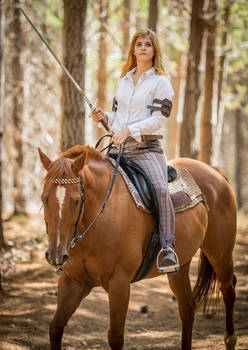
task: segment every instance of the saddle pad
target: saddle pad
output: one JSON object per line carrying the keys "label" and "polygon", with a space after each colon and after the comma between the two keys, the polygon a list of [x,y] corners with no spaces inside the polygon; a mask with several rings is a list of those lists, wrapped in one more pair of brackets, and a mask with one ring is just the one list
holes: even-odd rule
{"label": "saddle pad", "polygon": [[[177,171],[177,177],[174,181],[169,183],[169,190],[174,208],[175,213],[184,211],[195,206],[197,204],[202,201],[205,203],[205,199],[199,187],[193,178],[185,168],[182,168],[173,166]],[[146,208],[137,190],[123,169],[119,166],[118,170],[123,178],[134,201],[137,207],[142,210],[146,212],[150,213],[150,210]],[[111,158],[109,159],[114,167],[116,163],[116,160]]]}
{"label": "saddle pad", "polygon": [[172,182],[168,183],[169,190],[174,208],[175,209],[175,213],[184,211],[193,207],[197,204],[202,201],[206,204],[205,197],[197,184],[194,179],[190,174],[185,168],[177,167],[173,166],[177,169],[177,178]]}

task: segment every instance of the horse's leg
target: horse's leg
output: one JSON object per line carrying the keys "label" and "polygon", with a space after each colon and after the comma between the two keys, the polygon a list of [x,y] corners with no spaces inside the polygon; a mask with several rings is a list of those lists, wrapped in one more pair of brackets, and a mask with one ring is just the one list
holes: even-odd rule
{"label": "horse's leg", "polygon": [[236,297],[235,288],[236,282],[236,278],[234,274],[233,275],[233,279],[232,283],[228,286],[224,285],[226,284],[221,284],[221,292],[222,292],[226,310],[226,331],[224,341],[225,341],[226,349],[229,350],[234,350],[237,340],[237,338],[234,332],[234,321],[233,319],[234,305]]}
{"label": "horse's leg", "polygon": [[221,215],[222,212],[215,212],[215,219],[209,220],[209,225],[203,244],[203,251],[212,267],[220,284],[220,289],[224,300],[226,315],[226,331],[224,340],[227,350],[235,350],[236,336],[234,330],[234,305],[236,297],[235,288],[236,282],[236,278],[233,271],[233,258],[232,254],[235,242],[236,232],[236,207],[230,207],[230,209],[225,211],[226,215]]}
{"label": "horse's leg", "polygon": [[71,279],[64,274],[60,278],[58,287],[57,308],[56,312],[52,321],[50,325],[50,350],[61,350],[61,342],[64,329],[68,321],[72,315],[76,310],[81,302],[82,298],[89,294],[91,288],[86,285],[82,285]]}
{"label": "horse's leg", "polygon": [[124,340],[124,331],[126,315],[129,302],[130,292],[130,284],[128,280],[120,275],[113,277],[109,283],[108,293],[109,293],[110,322],[110,327],[108,335],[109,344],[112,350],[120,350],[123,348]]}
{"label": "horse's leg", "polygon": [[224,340],[227,350],[234,350],[235,348],[237,338],[234,332],[234,305],[236,297],[235,288],[236,282],[236,278],[233,272],[233,260],[231,254],[227,254],[225,258],[221,257],[221,261],[211,260],[211,255],[209,258],[210,263],[211,263],[216,274],[217,278],[220,283],[220,289],[223,296],[225,306],[226,314],[226,331]]}
{"label": "horse's leg", "polygon": [[189,269],[190,263],[185,264],[177,273],[173,274],[168,274],[168,278],[170,287],[176,297],[182,324],[182,329],[181,350],[191,350],[192,336],[192,331],[194,319],[194,306],[192,293],[189,276]]}

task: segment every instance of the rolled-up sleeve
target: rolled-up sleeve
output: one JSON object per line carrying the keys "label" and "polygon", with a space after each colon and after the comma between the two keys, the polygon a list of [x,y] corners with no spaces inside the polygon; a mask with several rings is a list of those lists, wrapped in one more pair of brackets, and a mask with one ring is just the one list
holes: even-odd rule
{"label": "rolled-up sleeve", "polygon": [[[129,130],[132,137],[137,137],[143,135],[148,135],[153,133],[160,129],[163,123],[166,118],[162,114],[160,110],[154,111],[151,115],[144,119],[138,122],[133,123],[128,125]],[[164,100],[165,99],[172,101],[174,93],[170,80],[165,76],[161,76],[161,78],[158,82],[154,95],[154,99]],[[155,106],[161,106],[161,104],[152,103]]]}

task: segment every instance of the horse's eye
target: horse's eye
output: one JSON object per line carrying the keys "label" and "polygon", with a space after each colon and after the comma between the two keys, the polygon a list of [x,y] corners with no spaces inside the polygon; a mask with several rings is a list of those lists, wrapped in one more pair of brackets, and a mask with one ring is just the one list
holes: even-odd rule
{"label": "horse's eye", "polygon": [[77,199],[75,200],[74,200],[73,204],[75,207],[79,205],[80,201],[81,200]]}

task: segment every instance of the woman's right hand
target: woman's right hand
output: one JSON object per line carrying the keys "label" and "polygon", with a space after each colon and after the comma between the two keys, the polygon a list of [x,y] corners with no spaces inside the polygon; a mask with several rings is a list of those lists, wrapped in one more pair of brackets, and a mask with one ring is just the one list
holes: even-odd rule
{"label": "woman's right hand", "polygon": [[93,120],[96,122],[100,122],[103,118],[106,123],[107,117],[107,116],[105,112],[100,108],[96,108],[92,113],[91,115]]}

